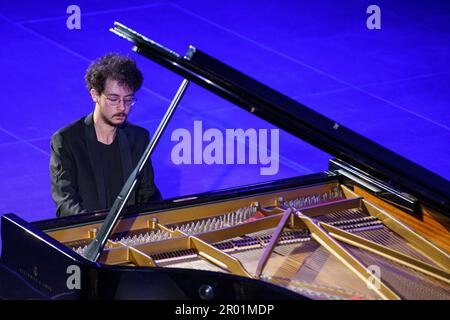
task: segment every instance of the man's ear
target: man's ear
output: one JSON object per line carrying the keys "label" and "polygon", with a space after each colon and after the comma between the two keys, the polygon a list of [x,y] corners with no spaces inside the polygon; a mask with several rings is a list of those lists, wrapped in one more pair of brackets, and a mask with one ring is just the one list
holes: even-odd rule
{"label": "man's ear", "polygon": [[98,103],[100,96],[96,90],[95,89],[91,89],[90,92],[90,94],[92,98],[95,103]]}

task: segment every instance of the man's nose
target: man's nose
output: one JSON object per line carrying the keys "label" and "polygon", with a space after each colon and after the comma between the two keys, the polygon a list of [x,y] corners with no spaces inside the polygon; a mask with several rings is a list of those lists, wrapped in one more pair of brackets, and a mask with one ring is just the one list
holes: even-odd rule
{"label": "man's nose", "polygon": [[118,110],[120,111],[124,111],[126,110],[126,106],[124,101],[121,99],[118,104],[117,107]]}

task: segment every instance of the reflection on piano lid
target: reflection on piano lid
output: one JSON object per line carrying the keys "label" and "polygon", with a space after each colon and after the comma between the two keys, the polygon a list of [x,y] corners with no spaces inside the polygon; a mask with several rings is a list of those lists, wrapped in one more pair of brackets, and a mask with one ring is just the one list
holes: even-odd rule
{"label": "reflection on piano lid", "polygon": [[305,176],[166,200],[143,207],[126,208],[107,240],[97,264],[86,258],[87,248],[103,225],[106,212],[96,212],[75,216],[29,223],[12,214],[2,216],[2,256],[0,262],[0,276],[4,284],[0,289],[0,296],[5,298],[118,299],[356,299],[450,299],[449,182],[320,115],[192,47],[184,57],[116,22],[113,32],[134,43],[133,50],[308,142],[336,157],[324,172]]}

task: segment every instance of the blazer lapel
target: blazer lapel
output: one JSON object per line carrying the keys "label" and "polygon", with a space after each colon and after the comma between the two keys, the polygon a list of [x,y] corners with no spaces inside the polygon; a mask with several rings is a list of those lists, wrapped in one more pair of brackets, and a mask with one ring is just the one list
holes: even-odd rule
{"label": "blazer lapel", "polygon": [[94,174],[98,198],[98,203],[101,208],[106,208],[106,197],[104,185],[104,170],[103,172],[100,156],[97,149],[97,138],[93,122],[93,113],[92,113],[85,117],[85,133],[87,144],[88,153],[91,165],[92,170]]}
{"label": "blazer lapel", "polygon": [[[133,168],[132,160],[131,155],[131,150],[130,146],[129,141],[125,132],[124,131],[123,127],[118,127],[117,135],[121,157],[122,169],[124,181],[124,185],[132,172]],[[135,191],[133,190],[127,203],[127,205],[135,205]]]}

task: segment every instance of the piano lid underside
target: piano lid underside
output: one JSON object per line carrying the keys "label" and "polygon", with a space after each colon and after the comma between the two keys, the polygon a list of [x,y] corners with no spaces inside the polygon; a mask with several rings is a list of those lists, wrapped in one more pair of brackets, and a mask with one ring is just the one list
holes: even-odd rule
{"label": "piano lid underside", "polygon": [[[205,270],[260,279],[289,289],[314,299],[450,299],[449,255],[412,231],[383,211],[338,183],[323,184],[185,208],[180,208],[121,220],[109,240],[100,260],[104,264]],[[95,235],[96,224],[49,232],[50,235],[82,255],[87,245]],[[279,236],[271,247],[272,236],[278,232]],[[284,216],[288,222],[281,226]]]}

